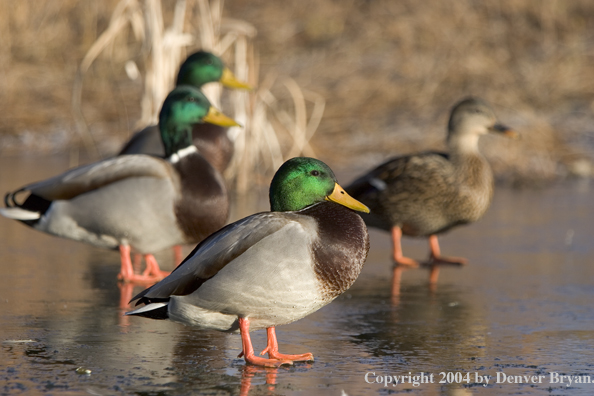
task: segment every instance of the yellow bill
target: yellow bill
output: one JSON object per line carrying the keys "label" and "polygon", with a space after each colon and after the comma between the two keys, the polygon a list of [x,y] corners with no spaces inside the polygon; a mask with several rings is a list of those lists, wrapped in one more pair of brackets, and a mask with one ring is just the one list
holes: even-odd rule
{"label": "yellow bill", "polygon": [[250,90],[253,88],[245,83],[238,80],[229,68],[225,67],[223,70],[222,76],[219,81],[225,86],[231,88]]}
{"label": "yellow bill", "polygon": [[241,127],[241,125],[231,118],[227,116],[211,105],[206,116],[201,121],[206,122],[213,124],[225,127],[230,127],[237,126]]}
{"label": "yellow bill", "polygon": [[343,188],[337,183],[335,183],[335,187],[333,191],[330,195],[325,198],[326,200],[335,202],[342,205],[354,210],[366,213],[371,213],[368,207],[362,203],[353,198],[345,192]]}

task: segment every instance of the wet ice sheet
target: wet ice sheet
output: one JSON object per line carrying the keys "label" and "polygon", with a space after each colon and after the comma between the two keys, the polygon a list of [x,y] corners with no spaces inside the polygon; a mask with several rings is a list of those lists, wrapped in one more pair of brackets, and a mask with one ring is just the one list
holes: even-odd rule
{"label": "wet ice sheet", "polygon": [[[497,190],[493,206],[480,223],[458,229],[440,239],[444,254],[466,256],[471,264],[465,268],[445,268],[441,273],[438,288],[434,293],[426,288],[427,271],[415,270],[404,272],[401,299],[395,306],[389,299],[390,245],[388,235],[372,231],[372,249],[364,271],[351,290],[329,306],[296,323],[277,329],[282,353],[313,352],[316,362],[275,370],[255,369],[236,357],[240,350],[239,336],[197,330],[167,322],[122,317],[119,305],[120,291],[115,281],[119,266],[119,254],[41,234],[15,222],[0,217],[0,333],[2,352],[0,356],[0,394],[156,394],[171,395],[208,394],[270,394],[270,389],[279,394],[385,394],[419,388],[426,394],[592,394],[594,384],[549,384],[550,373],[594,377],[594,265],[594,222],[592,185],[575,182],[536,191]],[[53,158],[0,159],[0,193],[56,173],[68,166],[62,159]],[[486,387],[476,384],[439,384],[440,372],[477,375],[547,376],[543,384],[492,384]],[[379,376],[410,374],[433,374],[436,383],[419,385],[403,384],[395,387],[365,382],[365,373],[372,382]],[[405,254],[421,259],[427,254],[426,241],[405,239]],[[265,332],[253,332],[255,347],[265,347]],[[171,265],[171,253],[163,252],[159,259]]]}

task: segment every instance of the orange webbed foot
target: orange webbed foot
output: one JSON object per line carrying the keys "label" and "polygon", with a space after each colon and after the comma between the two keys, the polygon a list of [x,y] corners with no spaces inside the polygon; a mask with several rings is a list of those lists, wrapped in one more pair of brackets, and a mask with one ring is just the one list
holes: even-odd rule
{"label": "orange webbed foot", "polygon": [[393,243],[393,257],[396,267],[398,265],[410,268],[415,268],[419,267],[419,262],[411,258],[403,256],[401,243],[402,231],[399,226],[394,226],[391,230],[392,239]]}
{"label": "orange webbed foot", "polygon": [[278,348],[278,344],[274,327],[268,327],[267,330],[267,347],[259,354],[262,355],[268,353],[269,358],[274,359],[282,360],[301,361],[314,361],[314,357],[312,353],[298,354],[293,355],[287,354],[283,354],[279,353]]}
{"label": "orange webbed foot", "polygon": [[441,255],[441,251],[439,246],[438,239],[436,235],[431,235],[429,238],[430,251],[430,255],[429,259],[424,265],[434,266],[439,265],[454,265],[459,266],[466,265],[468,261],[467,259],[459,257],[446,257]]}
{"label": "orange webbed foot", "polygon": [[467,265],[468,261],[467,259],[460,257],[453,257],[435,256],[431,256],[427,261],[422,264],[425,265],[431,266],[436,265],[447,265],[462,266]]}
{"label": "orange webbed foot", "polygon": [[[121,264],[121,269],[118,275],[118,279],[124,282],[143,284],[153,284],[159,281],[169,274],[160,270],[155,258],[151,254],[145,255],[146,267],[145,271],[141,274],[136,273],[132,264],[130,256],[130,246],[126,245],[119,245]],[[135,262],[138,267],[137,259],[135,255]]]}
{"label": "orange webbed foot", "polygon": [[[249,319],[240,317],[238,320],[240,332],[242,340],[242,351],[238,357],[243,356],[246,362],[254,365],[266,367],[279,367],[283,365],[292,365],[294,361],[286,359],[268,359],[255,356],[249,333]],[[274,327],[266,329],[269,336],[271,332],[274,334]],[[270,346],[270,336],[269,338],[268,346]],[[275,334],[274,336],[274,341],[276,342]]]}
{"label": "orange webbed foot", "polygon": [[268,354],[269,358],[274,359],[280,360],[303,361],[314,361],[314,357],[312,353],[298,354],[283,354],[278,352],[278,350],[271,350],[268,346],[259,354],[261,355]]}
{"label": "orange webbed foot", "polygon": [[293,365],[293,361],[285,359],[273,359],[275,358],[269,359],[260,357],[253,355],[249,356],[244,356],[246,362],[254,365],[266,367],[279,367],[283,365]]}
{"label": "orange webbed foot", "polygon": [[394,262],[395,266],[400,266],[408,268],[418,268],[420,264],[419,262],[411,258],[402,256],[398,256],[394,255]]}
{"label": "orange webbed foot", "polygon": [[238,354],[237,358],[241,358],[244,357],[245,361],[254,365],[266,367],[279,367],[282,365],[293,365],[293,361],[288,359],[280,359],[272,358],[268,359],[255,356],[252,352],[247,358],[243,351]]}
{"label": "orange webbed foot", "polygon": [[144,284],[142,285],[149,284],[153,284],[163,279],[163,277],[154,276],[142,274],[125,274],[121,272],[118,275],[118,280],[127,283]]}
{"label": "orange webbed foot", "polygon": [[170,272],[160,270],[160,268],[155,258],[152,254],[145,255],[146,268],[142,275],[147,275],[151,276],[158,281],[162,280],[170,274]]}

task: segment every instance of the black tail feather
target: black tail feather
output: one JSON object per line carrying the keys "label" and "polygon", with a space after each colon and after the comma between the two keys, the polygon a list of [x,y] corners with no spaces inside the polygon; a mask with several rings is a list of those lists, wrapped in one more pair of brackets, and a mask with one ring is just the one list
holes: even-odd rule
{"label": "black tail feather", "polygon": [[27,190],[24,188],[15,191],[7,193],[4,197],[4,203],[7,208],[18,207],[28,211],[37,212],[44,214],[48,210],[52,203],[53,202],[42,197],[32,193],[29,194],[25,200],[21,203],[17,202],[16,197],[19,194]]}
{"label": "black tail feather", "polygon": [[35,212],[39,212],[40,214],[44,214],[48,210],[52,203],[53,202],[34,194],[30,194],[24,202],[19,206],[24,209]]}
{"label": "black tail feather", "polygon": [[145,317],[147,318],[160,320],[164,320],[169,318],[168,313],[168,309],[167,304],[163,306],[141,312],[136,312],[139,310],[128,312],[124,315],[137,316]]}

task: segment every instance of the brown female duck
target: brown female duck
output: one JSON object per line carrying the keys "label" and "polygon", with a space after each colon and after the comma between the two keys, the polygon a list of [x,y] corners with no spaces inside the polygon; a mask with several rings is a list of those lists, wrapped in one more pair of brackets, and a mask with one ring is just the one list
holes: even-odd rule
{"label": "brown female duck", "polygon": [[493,193],[493,175],[488,163],[478,150],[478,141],[480,136],[491,132],[511,136],[517,136],[509,128],[497,123],[494,112],[485,101],[475,98],[468,98],[455,105],[449,118],[447,141],[449,153],[428,152],[392,158],[356,180],[346,189],[349,194],[369,207],[372,213],[363,216],[367,224],[391,232],[393,241],[393,256],[396,263],[393,290],[397,290],[401,266],[415,267],[419,265],[417,261],[402,255],[401,236],[428,237],[430,246],[430,258],[428,262],[431,266],[430,283],[436,284],[440,264],[450,264],[461,265],[466,263],[466,259],[441,256],[437,235],[457,226],[478,221],[490,205]]}

